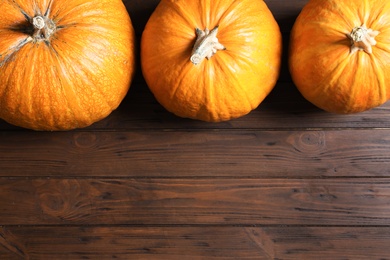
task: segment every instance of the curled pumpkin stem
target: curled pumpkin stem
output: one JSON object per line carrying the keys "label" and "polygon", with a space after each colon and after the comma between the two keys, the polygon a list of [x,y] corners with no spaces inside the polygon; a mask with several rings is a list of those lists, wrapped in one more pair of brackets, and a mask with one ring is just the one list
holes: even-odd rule
{"label": "curled pumpkin stem", "polygon": [[351,40],[351,52],[352,54],[360,50],[364,51],[367,53],[371,54],[372,52],[372,46],[375,46],[377,42],[376,42],[375,38],[379,33],[379,31],[375,31],[371,29],[366,28],[366,25],[361,25],[363,26],[355,27],[352,31],[348,36]]}
{"label": "curled pumpkin stem", "polygon": [[215,28],[210,31],[206,28],[204,31],[198,28],[196,28],[196,32],[197,38],[195,44],[193,48],[192,54],[190,59],[193,64],[197,65],[202,62],[204,58],[210,59],[218,50],[224,50],[226,49],[219,41],[217,37],[218,30],[218,26],[215,27]]}
{"label": "curled pumpkin stem", "polygon": [[52,20],[45,16],[39,15],[38,15],[31,19],[31,24],[32,24],[34,28],[34,32],[32,36],[32,38],[36,41],[48,41],[53,33],[55,32],[56,28],[55,24]]}

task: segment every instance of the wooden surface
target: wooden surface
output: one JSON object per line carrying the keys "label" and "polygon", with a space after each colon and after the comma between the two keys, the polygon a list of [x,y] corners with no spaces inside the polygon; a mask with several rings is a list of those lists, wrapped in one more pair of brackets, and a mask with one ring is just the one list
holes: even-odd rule
{"label": "wooden surface", "polygon": [[[292,84],[284,61],[283,70],[278,85],[260,107],[245,117],[227,122],[215,124],[178,118],[167,112],[157,103],[145,84],[139,71],[128,95],[119,108],[107,118],[85,129],[66,132],[35,132],[15,127],[0,120],[0,259],[390,259],[390,104],[359,114],[341,116],[322,112],[303,99]],[[267,3],[279,22],[287,48],[289,31],[294,20],[306,1],[267,0]],[[150,14],[157,4],[157,0],[125,1],[139,37]]]}

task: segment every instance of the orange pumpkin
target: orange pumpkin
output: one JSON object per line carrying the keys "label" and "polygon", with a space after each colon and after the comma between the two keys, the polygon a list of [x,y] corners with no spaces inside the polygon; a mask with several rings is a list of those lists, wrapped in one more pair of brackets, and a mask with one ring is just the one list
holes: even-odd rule
{"label": "orange pumpkin", "polygon": [[17,0],[13,1],[0,1],[1,18],[0,23],[0,118],[14,125],[37,130],[68,130],[87,126],[109,115],[120,103],[128,91],[134,70],[134,31],[126,9],[121,0]]}
{"label": "orange pumpkin", "polygon": [[259,0],[190,0],[184,1],[162,0],[159,4],[147,23],[142,36],[141,45],[141,64],[144,77],[149,87],[158,101],[169,111],[181,117],[189,118],[212,122],[225,121],[245,115],[257,107],[272,90],[278,78],[281,60],[282,43],[279,27],[265,3]]}
{"label": "orange pumpkin", "polygon": [[389,99],[390,93],[390,2],[381,0],[350,0],[346,1],[334,0],[311,0],[302,10],[293,27],[291,34],[289,57],[289,66],[294,83],[305,98],[317,106],[327,111],[337,113],[348,113],[361,112],[381,105]]}

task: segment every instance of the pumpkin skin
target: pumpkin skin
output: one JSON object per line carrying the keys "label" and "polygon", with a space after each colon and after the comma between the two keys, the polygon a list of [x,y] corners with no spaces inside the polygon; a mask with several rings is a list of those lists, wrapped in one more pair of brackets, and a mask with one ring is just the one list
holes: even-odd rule
{"label": "pumpkin skin", "polygon": [[[381,105],[389,99],[390,91],[390,2],[379,0],[350,0],[346,1],[332,0],[311,0],[301,11],[292,29],[289,54],[289,66],[292,78],[297,88],[306,99],[323,110],[335,113],[344,114],[362,112]],[[358,39],[363,35],[357,35],[358,28],[365,31],[365,42]]]}
{"label": "pumpkin skin", "polygon": [[[169,111],[181,117],[213,122],[225,121],[245,115],[258,106],[272,90],[275,85],[279,75],[282,47],[281,34],[278,25],[264,1],[242,0],[190,0],[184,1],[162,0],[148,21],[142,35],[141,44],[141,61],[142,71],[147,84],[159,103]],[[215,48],[219,50],[214,55],[196,65],[191,62],[192,51],[197,40],[197,33],[207,29],[211,31],[218,26],[217,38],[220,44]]]}
{"label": "pumpkin skin", "polygon": [[0,20],[0,118],[15,125],[36,130],[67,130],[84,127],[104,118],[117,108],[129,89],[135,68],[134,32],[130,18],[124,5],[121,0],[16,0],[14,1],[0,1],[2,16]]}

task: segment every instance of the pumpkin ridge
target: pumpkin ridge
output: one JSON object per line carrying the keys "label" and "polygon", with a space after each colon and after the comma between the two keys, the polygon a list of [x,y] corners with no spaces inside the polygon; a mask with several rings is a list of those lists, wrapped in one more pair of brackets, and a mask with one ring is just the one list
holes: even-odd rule
{"label": "pumpkin ridge", "polygon": [[[379,94],[375,96],[375,98],[370,97],[366,102],[367,102],[368,106],[372,106],[375,107],[380,105],[387,101],[386,81],[384,77],[384,73],[382,68],[379,63],[380,61],[381,60],[372,55],[368,56],[370,57],[362,56],[370,59],[369,66],[370,64],[370,68],[374,75],[376,75],[374,79],[376,82],[377,87],[378,91],[376,93]],[[368,70],[366,69],[357,68],[362,70],[361,74],[364,74]],[[369,81],[373,84],[374,84],[372,79]],[[367,64],[367,61],[366,63],[363,64]]]}
{"label": "pumpkin ridge", "polygon": [[[170,8],[170,11],[174,11],[176,15],[175,14],[175,19],[181,19],[184,21],[185,21],[187,27],[192,29],[194,30],[196,29],[191,27],[193,27],[193,24],[199,24],[193,20],[189,19],[194,16],[190,13],[185,12],[188,10],[191,10],[191,8],[184,8],[184,11],[181,7],[181,5],[179,5],[175,4],[171,1],[168,2],[174,6]],[[156,11],[159,11],[159,7],[158,5]],[[188,30],[183,30],[182,33],[184,33]],[[191,36],[195,38],[195,36],[192,36],[192,33]],[[182,25],[183,27],[185,26],[183,25]]]}
{"label": "pumpkin ridge", "polygon": [[[103,31],[97,31],[96,29],[96,34],[94,31],[94,38],[100,38],[101,41],[91,42],[95,47],[89,50],[90,55],[86,56],[84,52],[84,58],[76,60],[70,57],[63,57],[65,63],[72,63],[77,62],[76,66],[84,68],[84,70],[81,75],[86,80],[91,83],[92,86],[97,86],[96,81],[99,80],[95,77],[88,77],[94,75],[94,72],[100,71],[100,67],[102,66],[102,62],[104,62],[104,58],[101,50],[112,46],[107,39],[107,34],[105,37]],[[90,90],[95,92],[93,93],[98,94],[102,97],[98,100],[104,100],[104,106],[112,110],[114,107],[114,100],[107,98],[107,94],[103,92],[102,88],[93,87]],[[61,44],[66,44],[67,48],[72,48],[73,52],[82,53],[83,51],[83,45],[81,45],[76,41],[66,41]],[[99,26],[99,28],[104,28],[103,26]],[[84,26],[81,30],[85,30]],[[60,48],[58,45],[56,48]]]}
{"label": "pumpkin ridge", "polygon": [[388,24],[390,23],[390,16],[387,10],[389,10],[390,6],[390,1],[379,1],[382,5],[380,8],[375,2],[375,8],[371,8],[370,16],[367,21],[367,26],[374,29],[380,31],[382,34],[385,30],[389,30]]}
{"label": "pumpkin ridge", "polygon": [[[11,67],[11,73],[8,73],[8,77],[5,79],[4,80],[4,84],[1,84],[0,86],[5,86],[5,87],[2,91],[2,93],[10,93],[9,89],[11,88],[11,84],[8,83],[12,80],[12,76],[14,72],[16,69],[15,67]],[[2,94],[1,96],[0,94],[0,104],[6,104],[7,96],[6,94]],[[8,68],[8,66],[6,66],[10,63],[6,63],[5,67],[0,67],[1,68],[4,70],[0,72],[2,72]],[[4,106],[2,110],[0,110],[0,115],[5,111]],[[2,74],[7,75],[6,73],[2,73]],[[6,107],[7,110],[10,108]],[[0,117],[1,119],[1,115]],[[1,83],[1,80],[0,82]]]}
{"label": "pumpkin ridge", "polygon": [[1,57],[2,55],[0,54],[0,58],[2,58],[2,60],[0,62],[0,68],[12,58],[22,47],[31,42],[32,39],[29,37],[26,38],[17,44],[17,46],[13,47],[14,50],[10,51],[12,52],[8,54],[3,58]]}
{"label": "pumpkin ridge", "polygon": [[[62,75],[69,75],[66,77],[61,77],[67,82],[59,82],[63,89],[62,93],[67,93],[61,96],[66,97],[67,104],[73,104],[68,106],[69,110],[74,116],[73,124],[77,124],[75,126],[76,128],[81,127],[83,123],[88,121],[87,118],[97,117],[89,111],[82,105],[82,101],[78,98],[78,94],[76,93],[76,89],[82,89],[78,84],[72,83],[72,75],[76,75],[78,76],[82,75],[83,83],[92,86],[96,86],[90,79],[87,75],[93,74],[91,70],[86,71],[90,66],[83,65],[80,61],[86,59],[81,59],[77,60],[79,65],[76,66],[75,61],[69,57],[65,55],[61,56],[57,50],[58,46],[57,46],[55,41],[52,41],[52,44],[48,45],[50,55],[56,57],[56,65],[57,71],[61,71]],[[101,98],[98,100],[102,100],[111,108],[108,104],[102,93],[100,93]],[[65,44],[69,47],[74,49],[74,46],[70,45],[68,40]],[[66,64],[72,64],[72,66],[66,66]],[[82,69],[75,69],[75,65],[77,68],[84,68]],[[75,110],[79,111],[76,115]],[[80,111],[84,111],[81,115]],[[73,45],[76,43],[72,41]],[[99,67],[96,64],[95,67]],[[90,91],[93,91],[91,87]],[[95,90],[98,88],[92,88]]]}
{"label": "pumpkin ridge", "polygon": [[358,13],[359,20],[360,18],[361,24],[359,25],[366,24],[367,24],[367,21],[370,15],[370,9],[371,11],[370,5],[370,1],[373,1],[371,0],[364,0],[360,1],[362,2],[359,9],[355,11]]}
{"label": "pumpkin ridge", "polygon": [[[50,105],[49,107],[50,109],[49,115],[51,115],[51,125],[49,122],[48,126],[53,129],[55,129],[56,121],[56,117],[54,116],[56,113],[56,108],[55,101],[57,101],[53,98],[51,99],[49,99]],[[53,52],[52,51],[48,51],[48,55],[51,59],[53,58],[52,55]],[[57,99],[65,100],[63,99],[63,94],[61,94],[59,98],[57,95]],[[45,45],[46,47],[44,48],[50,48],[50,45]],[[60,87],[58,85],[54,87],[58,87],[56,88]],[[47,121],[44,122],[47,124]],[[67,100],[65,98],[66,102]],[[55,65],[54,68],[56,67]],[[47,71],[46,73],[48,73]]]}
{"label": "pumpkin ridge", "polygon": [[[327,75],[324,75],[319,82],[318,82],[313,86],[309,86],[305,84],[301,86],[297,85],[298,89],[305,98],[311,100],[311,97],[315,97],[320,96],[324,93],[330,92],[329,89],[333,89],[338,86],[334,83],[339,80],[339,76],[341,75],[348,64],[348,59],[343,59],[332,68],[327,70]],[[308,68],[304,67],[300,67],[298,63],[298,67],[294,69],[295,65],[291,67],[293,72],[292,75],[294,82],[299,81],[303,80],[295,78],[296,73],[295,75],[294,71],[304,70]],[[312,68],[308,71],[315,75],[316,78],[318,74],[318,70],[323,70],[323,63],[320,68]],[[325,110],[330,111],[327,107],[324,107],[323,103],[319,103],[316,98],[315,100],[314,98],[313,103],[318,106]],[[307,57],[304,61],[300,61],[300,63],[307,64],[306,60],[309,60],[313,58],[317,60],[317,57]],[[304,91],[307,89],[312,89],[309,91]],[[312,84],[311,80],[308,84]],[[324,102],[326,106],[327,102]]]}
{"label": "pumpkin ridge", "polygon": [[[346,31],[345,26],[341,26],[338,24],[334,24],[324,21],[317,21],[312,23],[313,26],[316,26],[321,28],[324,33],[325,31],[327,35],[331,35],[334,34],[340,35],[340,38],[343,37],[348,34],[352,32],[347,30]],[[351,29],[352,31],[352,28]]]}
{"label": "pumpkin ridge", "polygon": [[[104,21],[113,23],[105,19],[102,15],[111,16],[110,11],[102,8],[104,6],[105,6],[105,2],[109,2],[111,1],[106,1],[100,0],[98,1],[87,1],[83,3],[73,6],[68,5],[64,4],[60,1],[55,2],[58,5],[53,5],[51,15],[51,19],[55,22],[58,27],[65,26],[69,26],[69,21],[64,22],[64,20],[68,20],[70,16],[72,19],[71,25],[78,25],[82,24],[95,26],[97,21],[90,21],[92,17],[99,19],[99,24]],[[110,3],[106,3],[106,5],[110,5]],[[119,19],[115,21],[120,21]],[[75,16],[74,14],[78,14]]]}
{"label": "pumpkin ridge", "polygon": [[[214,76],[213,78],[209,77],[209,81],[208,83],[209,87],[207,88],[207,92],[208,94],[206,99],[207,103],[208,110],[208,116],[207,121],[215,121],[228,120],[233,116],[235,116],[235,113],[233,113],[232,108],[232,104],[229,104],[229,102],[226,102],[225,94],[220,97],[219,98],[218,92],[222,92],[226,91],[226,86],[224,86],[224,90],[216,89],[216,88],[218,84],[215,84]],[[215,64],[219,64],[218,63],[218,61],[214,61],[216,62],[212,64],[213,68],[209,70],[213,71],[213,73],[217,73],[217,69],[215,67]],[[212,107],[213,105],[217,107],[220,109],[216,109]],[[228,111],[228,116],[226,116],[226,111]],[[212,103],[211,100],[215,100]],[[231,90],[230,88],[229,91]]]}
{"label": "pumpkin ridge", "polygon": [[[16,80],[12,76],[15,75],[15,71],[17,70],[17,66],[10,66],[8,65],[12,63],[6,63],[6,66],[1,68],[3,68],[3,72],[10,67],[10,71],[7,73],[3,73],[4,75],[8,75],[8,77],[4,80],[4,84],[3,84],[5,87],[2,92],[2,95],[0,95],[3,99],[4,100],[0,100],[0,104],[7,104],[6,107],[6,112],[11,112],[11,114],[16,114],[16,113],[20,108],[21,103],[16,103],[19,105],[10,107],[8,102],[6,101],[11,99],[8,96],[12,94],[12,90],[11,88],[12,84],[12,80]],[[14,92],[20,93],[20,85],[17,85],[17,87]],[[15,56],[19,53],[15,52],[14,54]],[[2,111],[1,109],[0,114],[2,114],[3,110]]]}
{"label": "pumpkin ridge", "polygon": [[[74,70],[74,66],[68,67],[64,65],[70,62],[60,56],[55,55],[56,59],[57,59],[56,64],[58,64],[58,68],[56,65],[56,71],[61,71],[62,75],[69,75],[66,77],[61,77],[59,81],[62,91],[66,95],[61,95],[66,98],[67,103],[69,104],[68,109],[74,117],[73,123],[75,123],[76,128],[80,127],[82,122],[83,124],[88,120],[85,118],[91,118],[93,115],[87,110],[83,106],[80,100],[76,91],[78,84],[72,83],[72,75],[77,75],[76,71]],[[54,51],[50,53],[52,54],[57,52],[53,46]],[[83,76],[84,83],[86,78]],[[78,73],[81,73],[80,70],[78,70]],[[65,82],[61,81],[62,78]],[[75,111],[78,111],[76,115]],[[90,83],[87,84],[91,85]]]}
{"label": "pumpkin ridge", "polygon": [[[210,118],[216,118],[215,113],[217,112],[211,109],[213,105],[211,101],[213,98],[214,87],[215,87],[213,80],[213,77],[209,76],[204,76],[206,77],[201,77],[202,81],[200,81],[197,87],[197,89],[201,89],[203,93],[199,93],[198,95],[202,95],[203,99],[195,105],[198,105],[198,109],[196,113],[195,117],[201,118],[205,118],[205,120],[210,120]],[[213,75],[214,72],[209,63],[203,65],[199,72],[202,75]],[[207,88],[203,87],[207,85]],[[196,102],[192,102],[193,104]]]}
{"label": "pumpkin ridge", "polygon": [[188,87],[186,86],[182,86],[185,84],[182,84],[191,69],[192,63],[190,67],[190,65],[184,65],[180,73],[175,81],[174,88],[172,89],[170,94],[169,97],[170,100],[177,99],[176,97],[177,97],[179,90],[184,87]]}
{"label": "pumpkin ridge", "polygon": [[[59,86],[60,87],[62,91],[61,92],[62,94],[61,99],[67,100],[66,101],[68,109],[68,110],[72,115],[73,121],[72,119],[72,124],[77,128],[81,127],[80,123],[75,119],[80,117],[79,116],[79,115],[75,113],[75,109],[71,104],[74,102],[70,102],[72,96],[72,100],[77,100],[77,96],[75,92],[74,93],[74,88],[66,88],[65,86],[71,86],[71,82],[69,80],[66,85],[64,85],[63,80],[62,82],[62,77],[57,77]],[[61,58],[59,53],[58,52],[54,47],[54,45],[49,45],[51,46],[47,46],[52,50],[49,52],[52,60],[57,66],[53,66],[55,70],[55,74],[58,75],[66,75],[67,73],[63,63],[61,62]],[[82,107],[78,105],[77,107],[77,111],[81,111]],[[69,94],[69,91],[72,91],[72,95]],[[67,79],[70,77],[65,77],[63,78]]]}
{"label": "pumpkin ridge", "polygon": [[[51,19],[56,22],[55,23],[59,25],[63,19],[75,12],[80,12],[80,10],[86,10],[93,9],[93,7],[89,9],[89,6],[93,6],[96,5],[94,1],[87,1],[83,3],[73,6],[67,5],[61,1],[57,1],[56,4],[60,6],[55,11],[55,13],[51,13]],[[54,5],[50,6],[53,7],[53,6]],[[54,6],[57,7],[56,5]]]}
{"label": "pumpkin ridge", "polygon": [[41,9],[39,7],[37,3],[37,0],[33,0],[33,6],[34,16],[37,15],[42,15]]}
{"label": "pumpkin ridge", "polygon": [[[387,100],[386,82],[382,67],[377,63],[381,60],[374,58],[372,62],[374,67],[373,69],[377,74],[378,85],[380,90],[379,94],[380,98],[382,104],[386,102]],[[380,71],[380,73],[377,72]]]}
{"label": "pumpkin ridge", "polygon": [[[61,13],[62,9],[60,8],[58,8],[53,14],[53,2],[52,5],[50,9],[49,17],[58,25],[56,26],[59,26],[61,18],[61,16],[59,20],[58,17],[58,16],[62,14]],[[63,18],[66,15],[62,15]]]}
{"label": "pumpkin ridge", "polygon": [[27,14],[15,0],[10,1],[8,2],[14,5],[11,5],[16,9],[20,11],[24,17],[25,17],[26,21],[30,21],[31,18],[30,15]]}
{"label": "pumpkin ridge", "polygon": [[[370,69],[367,69],[368,66],[356,66],[356,75],[366,75],[369,77],[371,75],[377,75],[373,78],[366,81],[371,83],[372,87],[375,85],[375,87],[378,91],[373,92],[369,94],[367,99],[365,99],[365,103],[357,102],[352,98],[351,98],[347,104],[348,107],[353,108],[350,110],[357,112],[364,111],[370,107],[374,107],[378,106],[382,104],[386,101],[385,81],[383,78],[384,73],[378,73],[380,66],[377,66],[375,59],[371,55],[367,57],[367,55],[358,55],[359,60],[356,62],[359,64],[368,64]],[[361,80],[355,84],[357,78],[363,79],[361,76],[356,76],[358,77],[353,77],[351,85],[351,97],[359,97],[359,93],[363,87],[355,87],[358,86],[362,86],[363,81]],[[365,59],[369,59],[371,61],[367,62],[361,61],[361,59]],[[354,104],[357,103],[358,105]]]}
{"label": "pumpkin ridge", "polygon": [[[237,97],[240,96],[239,100],[241,101],[241,105],[250,108],[249,111],[255,108],[252,103],[252,99],[249,96],[249,94],[245,87],[242,83],[240,79],[238,74],[233,71],[235,70],[230,68],[228,63],[221,60],[224,59],[220,57],[219,59],[216,59],[215,64],[220,67],[215,71],[222,71],[228,75],[229,82],[228,86],[235,86],[228,89],[228,93],[234,93],[231,96]],[[244,68],[249,69],[256,73],[256,72],[249,63],[248,59],[243,59],[239,55],[235,58],[231,57],[231,56],[227,58],[234,60],[241,59],[240,64],[245,64],[245,66],[241,65],[243,69]],[[227,106],[226,102],[224,102],[226,106],[225,111],[233,110],[232,108]],[[242,103],[246,100],[246,104]],[[234,111],[230,111],[231,113]]]}
{"label": "pumpkin ridge", "polygon": [[245,2],[245,0],[240,0],[236,1],[232,1],[228,7],[224,8],[224,11],[219,18],[215,18],[217,19],[216,23],[219,24],[225,24],[225,28],[229,26],[229,24],[234,23],[238,19],[236,18],[228,19],[227,17],[234,15],[235,11],[238,7],[236,6],[239,6]]}
{"label": "pumpkin ridge", "polygon": [[[348,59],[343,59],[330,71],[328,73],[318,84],[318,86],[323,86],[323,88],[320,92],[327,92],[329,88],[334,88],[332,89],[339,87],[339,83],[338,85],[337,83],[340,79],[343,74],[344,76],[344,71],[347,70],[348,66],[350,62]],[[320,90],[318,87],[316,91]],[[329,82],[326,84],[324,83]]]}
{"label": "pumpkin ridge", "polygon": [[[242,69],[242,70],[248,72],[249,70],[251,74],[255,74],[258,73],[258,68],[253,66],[253,62],[250,58],[250,56],[243,55],[243,53],[238,54],[230,52],[225,52],[222,54],[230,56],[225,59],[230,59],[239,63]],[[235,84],[241,88],[242,89],[237,92],[241,93],[245,93],[245,99],[248,100],[249,105],[253,110],[255,108],[259,105],[256,101],[256,104],[253,104],[253,102],[249,102],[253,99],[249,98],[250,93],[246,90],[246,86],[242,84],[238,77],[240,76],[237,73],[233,72],[234,70],[227,67],[227,62],[221,62],[222,66],[226,67],[221,71],[228,72],[229,72],[230,79],[235,79]],[[272,89],[265,91],[267,89],[262,89],[262,90],[266,96],[267,95],[271,92]],[[258,62],[264,63],[265,66],[266,61],[263,62],[259,61]]]}
{"label": "pumpkin ridge", "polygon": [[[329,25],[336,26],[342,29],[344,34],[349,33],[354,27],[362,25],[363,23],[355,10],[351,10],[351,9],[347,4],[342,7],[338,4],[332,5],[330,0],[328,4],[333,6],[329,9],[333,10],[333,12],[329,12],[328,16],[328,20],[321,20],[321,23],[326,25],[327,28]],[[313,21],[317,21],[318,19],[317,13],[323,12],[327,7],[322,7],[325,9],[317,9],[319,8],[315,2],[316,1],[310,1],[303,9],[311,10],[311,12],[315,12],[314,17],[315,20],[310,20],[310,25],[315,25]],[[333,23],[329,21],[330,20],[337,20],[337,23]],[[321,2],[327,2],[326,0]]]}
{"label": "pumpkin ridge", "polygon": [[[43,95],[40,93],[47,93],[52,91],[49,89],[57,87],[53,85],[47,86],[40,86],[39,84],[35,84],[38,77],[39,79],[39,73],[36,72],[39,68],[42,61],[42,55],[46,52],[46,48],[50,48],[45,44],[39,44],[35,46],[33,45],[26,46],[25,52],[30,53],[29,60],[35,65],[25,68],[22,74],[18,73],[15,77],[22,81],[24,77],[28,77],[28,83],[24,84],[19,84],[21,96],[21,100],[19,103],[18,101],[19,107],[18,113],[25,115],[18,120],[29,124],[35,121],[40,126],[42,126],[43,117],[47,125],[51,127],[55,124],[55,118],[52,116],[54,107],[51,99],[45,99],[45,103],[48,102],[46,106],[41,106],[43,99]],[[57,79],[57,77],[52,77],[51,71],[46,70],[45,73],[50,78]],[[46,57],[43,59],[45,63],[48,61]],[[22,59],[19,63],[23,63]]]}
{"label": "pumpkin ridge", "polygon": [[[211,11],[210,2],[212,1],[199,1],[199,15],[200,13],[202,23],[205,28],[200,28],[203,30],[208,27],[210,26],[215,27],[210,24],[210,17]],[[208,28],[211,29],[213,28]]]}
{"label": "pumpkin ridge", "polygon": [[[354,110],[359,108],[358,107],[354,107],[355,105],[354,98],[353,98],[361,89],[356,87],[356,85],[361,85],[357,81],[357,77],[353,76],[351,79],[348,90],[348,97],[349,98],[345,99],[345,104],[347,104],[347,108]],[[347,67],[353,67],[354,69],[354,73],[352,73],[356,75],[359,74],[359,70],[361,69],[361,66],[359,66],[361,63],[360,58],[361,60],[361,55],[357,54],[359,55],[355,55],[355,61],[351,61],[341,70],[340,71],[340,75],[336,75],[338,79],[341,75],[345,75],[344,71],[345,71]],[[348,113],[351,111],[345,110],[344,113]]]}
{"label": "pumpkin ridge", "polygon": [[50,15],[51,10],[53,2],[53,0],[49,0],[48,6],[47,6],[46,10],[43,15],[47,17],[51,16]]}

